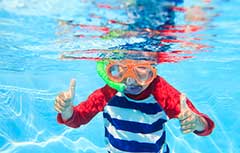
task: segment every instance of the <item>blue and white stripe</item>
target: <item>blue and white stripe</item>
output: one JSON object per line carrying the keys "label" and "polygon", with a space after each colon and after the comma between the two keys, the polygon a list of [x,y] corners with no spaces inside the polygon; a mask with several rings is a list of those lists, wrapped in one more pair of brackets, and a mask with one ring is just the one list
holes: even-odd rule
{"label": "blue and white stripe", "polygon": [[105,134],[107,145],[108,150],[113,153],[124,152],[134,152],[149,153],[153,152],[155,153],[159,152],[163,153],[168,152],[167,146],[165,143],[165,138],[166,136],[165,131],[164,124],[167,120],[166,114],[152,96],[144,100],[135,101],[124,96],[119,93],[111,99],[108,104],[104,109],[103,115],[105,122]]}

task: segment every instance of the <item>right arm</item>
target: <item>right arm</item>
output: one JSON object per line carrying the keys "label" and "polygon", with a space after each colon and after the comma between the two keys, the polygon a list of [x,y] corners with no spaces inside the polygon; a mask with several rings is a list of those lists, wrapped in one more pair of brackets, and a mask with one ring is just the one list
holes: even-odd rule
{"label": "right arm", "polygon": [[57,117],[57,121],[61,124],[64,124],[70,127],[76,128],[80,126],[89,122],[98,112],[103,111],[103,109],[107,102],[115,95],[117,91],[116,90],[111,88],[107,85],[105,85],[105,86],[101,88],[96,90],[90,95],[89,96],[87,100],[82,102],[76,106],[73,107],[73,111],[72,115],[69,119],[65,120],[63,118],[61,113],[58,113]]}

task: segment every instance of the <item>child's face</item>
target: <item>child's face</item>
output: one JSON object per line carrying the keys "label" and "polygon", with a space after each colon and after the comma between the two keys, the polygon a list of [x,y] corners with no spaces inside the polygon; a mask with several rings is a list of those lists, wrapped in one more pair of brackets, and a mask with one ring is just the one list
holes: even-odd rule
{"label": "child's face", "polygon": [[154,79],[156,76],[156,69],[152,66],[153,62],[146,61],[128,60],[123,60],[121,61],[111,61],[109,65],[107,67],[107,71],[109,78],[113,81],[123,83],[126,85],[125,93],[130,94],[136,95],[139,94],[147,88]]}

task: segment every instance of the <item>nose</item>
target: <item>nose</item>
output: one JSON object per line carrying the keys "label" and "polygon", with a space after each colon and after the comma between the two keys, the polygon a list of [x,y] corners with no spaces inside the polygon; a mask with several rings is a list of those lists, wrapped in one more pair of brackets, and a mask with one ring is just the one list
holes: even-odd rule
{"label": "nose", "polygon": [[135,79],[130,77],[129,76],[126,80],[126,84],[127,86],[132,85],[136,85],[137,83]]}

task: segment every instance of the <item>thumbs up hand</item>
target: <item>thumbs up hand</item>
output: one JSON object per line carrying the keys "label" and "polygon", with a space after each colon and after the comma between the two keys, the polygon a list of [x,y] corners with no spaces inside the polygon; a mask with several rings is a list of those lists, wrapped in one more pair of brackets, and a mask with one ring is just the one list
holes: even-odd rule
{"label": "thumbs up hand", "polygon": [[207,124],[206,120],[202,117],[192,111],[188,106],[186,101],[186,97],[185,94],[181,94],[180,97],[180,113],[178,117],[179,120],[181,125],[181,131],[186,134],[192,132],[196,130],[197,131],[203,131],[205,128]]}
{"label": "thumbs up hand", "polygon": [[61,113],[63,119],[66,120],[70,118],[72,116],[73,112],[73,103],[72,105],[75,95],[75,90],[76,82],[73,78],[70,83],[70,86],[68,90],[64,92],[61,92],[58,96],[57,95],[55,99],[55,103],[54,107],[57,112]]}

